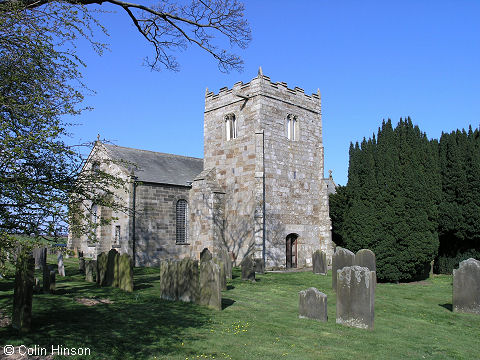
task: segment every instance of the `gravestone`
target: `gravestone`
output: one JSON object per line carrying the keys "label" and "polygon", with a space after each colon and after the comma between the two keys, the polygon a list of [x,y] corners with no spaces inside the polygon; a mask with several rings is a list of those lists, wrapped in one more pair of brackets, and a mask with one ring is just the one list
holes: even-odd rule
{"label": "gravestone", "polygon": [[362,249],[357,252],[355,256],[354,265],[356,265],[362,267],[366,267],[371,271],[375,271],[376,273],[376,260],[375,255],[372,250],[366,249]]}
{"label": "gravestone", "polygon": [[327,260],[326,253],[320,250],[318,250],[313,253],[312,259],[313,267],[313,272],[314,274],[318,274],[327,275],[328,268],[327,264]]}
{"label": "gravestone", "polygon": [[336,292],[337,284],[337,270],[340,270],[345,267],[354,265],[355,258],[355,254],[349,250],[339,247],[337,247],[335,252],[332,256],[332,289]]}
{"label": "gravestone", "polygon": [[43,265],[46,264],[46,260],[47,250],[45,247],[37,247],[33,249],[33,254],[35,261],[35,269],[43,269]]}
{"label": "gravestone", "polygon": [[349,266],[337,271],[337,285],[336,316],[336,323],[359,328],[373,330],[374,326],[374,310],[375,282],[376,274],[365,267],[353,266]]}
{"label": "gravestone", "polygon": [[480,314],[480,261],[470,258],[459,263],[459,269],[453,269],[453,296],[452,303],[454,312],[458,312]]}
{"label": "gravestone", "polygon": [[198,261],[187,257],[177,263],[177,279],[176,283],[177,289],[177,296],[178,300],[186,302],[191,302],[195,303],[198,302],[199,292],[199,274]]}
{"label": "gravestone", "polygon": [[120,255],[118,261],[118,277],[119,275],[118,283],[118,287],[123,290],[129,292],[133,292],[133,286],[134,288],[133,279],[133,268],[131,258],[128,254],[124,253],[125,254]]}
{"label": "gravestone", "polygon": [[265,272],[265,269],[264,262],[262,258],[255,258],[254,261],[254,269],[255,273],[262,274],[266,273]]}
{"label": "gravestone", "polygon": [[96,271],[96,261],[92,260],[87,260],[85,264],[85,280],[88,282],[95,282],[94,278],[94,274]]}
{"label": "gravestone", "polygon": [[312,286],[311,288],[299,292],[299,318],[305,318],[314,319],[320,321],[326,322],[328,318],[327,311],[327,295],[321,292]]}
{"label": "gravestone", "polygon": [[50,268],[46,265],[47,264],[43,265],[42,273],[43,285],[43,293],[49,293],[50,291]]}
{"label": "gravestone", "polygon": [[177,262],[170,260],[165,260],[160,262],[160,297],[165,300],[171,300],[173,301],[178,299],[177,290]]}
{"label": "gravestone", "polygon": [[49,272],[49,292],[52,294],[54,294],[56,289],[56,271],[54,266],[50,265],[48,266]]}
{"label": "gravestone", "polygon": [[220,275],[221,289],[223,290],[227,290],[227,282],[225,266],[223,262],[220,259],[216,258],[211,259],[219,266],[220,270]]}
{"label": "gravestone", "polygon": [[241,264],[242,280],[246,280],[255,281],[255,266],[251,256],[245,256],[242,261]]}
{"label": "gravestone", "polygon": [[232,268],[233,266],[231,256],[227,251],[226,249],[223,249],[218,252],[217,257],[220,260],[224,263],[225,269],[226,278],[228,279],[232,279]]}
{"label": "gravestone", "polygon": [[57,258],[58,272],[60,276],[65,277],[65,269],[63,259],[63,254],[59,251],[57,254]]}
{"label": "gravestone", "polygon": [[103,252],[97,256],[96,282],[98,286],[105,286],[106,284],[107,265],[108,263],[108,254],[104,252]]}
{"label": "gravestone", "polygon": [[79,269],[80,273],[84,274],[85,272],[85,259],[83,257],[79,257]]}
{"label": "gravestone", "polygon": [[204,261],[208,261],[212,260],[213,257],[211,252],[207,249],[209,248],[205,248],[201,251],[200,256],[200,262]]}
{"label": "gravestone", "polygon": [[118,287],[118,264],[119,254],[115,249],[111,249],[108,253],[107,264],[106,280],[105,282],[106,286]]}
{"label": "gravestone", "polygon": [[222,310],[221,293],[220,267],[211,260],[209,261],[200,261],[200,289],[199,304],[218,310]]}
{"label": "gravestone", "polygon": [[30,251],[23,251],[17,255],[14,293],[12,322],[12,327],[21,332],[26,332],[30,330],[32,313],[33,286],[34,284],[35,260]]}

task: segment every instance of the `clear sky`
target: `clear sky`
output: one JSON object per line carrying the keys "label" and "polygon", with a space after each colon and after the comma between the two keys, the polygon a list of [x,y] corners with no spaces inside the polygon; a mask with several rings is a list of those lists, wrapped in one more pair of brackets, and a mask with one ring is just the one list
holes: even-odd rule
{"label": "clear sky", "polygon": [[251,25],[253,41],[246,50],[234,49],[245,60],[244,71],[224,74],[218,70],[215,60],[200,50],[193,48],[177,54],[181,72],[153,72],[142,66],[142,59],[153,51],[136,31],[123,10],[105,6],[99,8],[117,11],[99,16],[111,35],[104,40],[110,44],[110,51],[100,57],[82,45],[79,54],[89,66],[83,71],[85,83],[98,93],[85,101],[95,109],[74,119],[82,125],[72,129],[75,141],[93,141],[98,134],[118,145],[203,158],[203,116],[205,87],[216,93],[223,86],[231,87],[237,81],[248,82],[257,75],[258,67],[274,82],[287,82],[290,88],[301,87],[310,95],[320,89],[322,96],[323,139],[325,148],[325,175],[331,169],[336,182],[343,185],[347,182],[349,144],[376,133],[383,119],[391,118],[396,123],[400,117],[408,116],[431,138],[438,138],[442,133],[480,124],[480,0],[329,1],[319,0],[246,0],[246,17]]}

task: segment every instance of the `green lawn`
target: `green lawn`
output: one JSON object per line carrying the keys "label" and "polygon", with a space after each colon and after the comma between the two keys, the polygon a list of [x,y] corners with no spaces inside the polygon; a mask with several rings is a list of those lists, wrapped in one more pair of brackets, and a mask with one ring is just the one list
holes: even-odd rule
{"label": "green lawn", "polygon": [[[58,293],[54,295],[35,294],[33,305],[33,331],[19,338],[10,328],[0,328],[0,346],[7,344],[47,347],[50,351],[51,345],[91,349],[91,356],[77,358],[106,359],[348,359],[480,359],[480,316],[451,313],[452,276],[439,276],[421,283],[377,285],[375,303],[375,331],[369,331],[341,326],[335,323],[335,295],[331,289],[331,273],[327,276],[314,275],[310,272],[284,273],[271,273],[256,276],[259,281],[252,283],[240,281],[238,269],[234,269],[234,279],[229,282],[229,290],[223,292],[224,310],[219,312],[191,304],[159,300],[158,277],[159,271],[155,269],[135,269],[135,292],[128,293],[112,288],[99,288],[94,284],[84,282],[76,269],[75,259],[67,259],[67,278],[57,280]],[[298,318],[298,292],[312,286],[327,294],[329,319],[327,323]],[[13,280],[0,280],[0,310],[11,313]],[[110,299],[112,303],[87,306],[78,303],[75,299],[82,298]]]}

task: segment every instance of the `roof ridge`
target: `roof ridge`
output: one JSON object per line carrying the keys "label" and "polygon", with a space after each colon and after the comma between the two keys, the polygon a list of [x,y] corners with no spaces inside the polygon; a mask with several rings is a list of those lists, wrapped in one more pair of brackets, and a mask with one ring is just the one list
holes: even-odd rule
{"label": "roof ridge", "polygon": [[203,158],[199,158],[190,156],[181,155],[166,153],[155,151],[142,149],[127,147],[114,144],[107,144],[103,143],[101,144],[107,147],[114,147],[137,151],[146,152],[162,155],[167,156],[181,158],[193,159],[198,160],[202,160],[203,162]]}

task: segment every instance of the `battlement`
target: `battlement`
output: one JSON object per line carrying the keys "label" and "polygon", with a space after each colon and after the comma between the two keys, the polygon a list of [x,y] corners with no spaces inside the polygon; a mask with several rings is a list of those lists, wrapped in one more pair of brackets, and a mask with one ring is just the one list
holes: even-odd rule
{"label": "battlement", "polygon": [[289,88],[286,82],[272,82],[268,76],[264,75],[261,68],[260,68],[257,76],[247,83],[240,81],[235,83],[232,88],[222,87],[217,94],[207,89],[205,95],[206,107],[206,111],[213,107],[221,106],[220,102],[224,104],[234,101],[240,101],[251,98],[255,96],[262,95],[275,99],[291,102],[302,106],[320,111],[321,103],[321,95],[319,90],[315,93],[309,95],[305,93],[304,89],[299,87]]}

